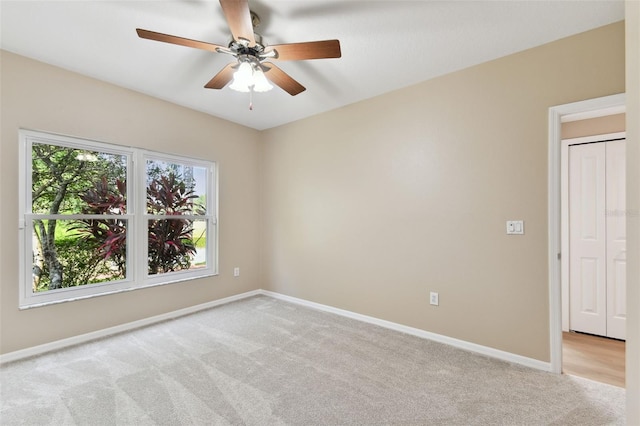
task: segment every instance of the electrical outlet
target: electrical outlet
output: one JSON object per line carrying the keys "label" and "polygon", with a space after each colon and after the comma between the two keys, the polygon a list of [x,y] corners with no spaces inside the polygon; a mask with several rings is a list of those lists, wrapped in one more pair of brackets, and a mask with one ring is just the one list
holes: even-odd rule
{"label": "electrical outlet", "polygon": [[235,267],[233,273],[234,277],[236,277],[240,276],[240,269],[239,267]]}
{"label": "electrical outlet", "polygon": [[439,294],[436,292],[430,292],[430,304],[433,305],[438,306],[439,304]]}

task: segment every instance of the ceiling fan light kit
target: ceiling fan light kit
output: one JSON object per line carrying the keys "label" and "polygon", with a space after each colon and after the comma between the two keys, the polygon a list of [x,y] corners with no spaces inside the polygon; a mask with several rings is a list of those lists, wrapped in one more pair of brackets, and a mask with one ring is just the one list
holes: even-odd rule
{"label": "ceiling fan light kit", "polygon": [[239,66],[233,75],[233,80],[229,88],[233,90],[246,93],[251,91],[260,92],[266,92],[273,89],[273,87],[269,82],[255,57],[247,55],[238,55]]}
{"label": "ceiling fan light kit", "polygon": [[241,92],[266,92],[273,88],[272,83],[294,96],[307,89],[274,64],[265,60],[284,61],[333,58],[341,58],[341,48],[338,40],[329,40],[265,46],[261,36],[253,31],[260,23],[259,17],[249,9],[248,0],[219,0],[233,38],[227,47],[219,45],[141,29],[136,29],[138,37],[226,54],[233,56],[237,60],[226,66],[203,87],[211,89],[221,89],[231,82],[229,89]]}

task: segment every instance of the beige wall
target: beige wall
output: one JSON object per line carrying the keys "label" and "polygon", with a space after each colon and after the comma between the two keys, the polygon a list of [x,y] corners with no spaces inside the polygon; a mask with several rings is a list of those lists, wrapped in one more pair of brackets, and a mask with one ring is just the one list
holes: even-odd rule
{"label": "beige wall", "polygon": [[628,211],[627,222],[628,265],[627,274],[627,311],[628,317],[627,324],[626,369],[627,425],[640,425],[640,359],[640,170],[639,166],[640,162],[640,3],[636,0],[629,0],[625,3],[626,43],[627,135],[627,207]]}
{"label": "beige wall", "polygon": [[564,123],[562,123],[561,132],[562,139],[566,139],[620,132],[625,131],[625,114],[623,113],[589,119],[573,121]]}
{"label": "beige wall", "polygon": [[[262,286],[277,292],[365,314],[544,361],[549,361],[549,309],[547,253],[547,197],[548,107],[624,92],[624,24],[617,23],[448,75],[363,102],[264,132],[262,151]],[[525,236],[506,236],[505,221],[509,219],[525,220]],[[429,291],[440,292],[440,307],[429,306]]]}
{"label": "beige wall", "polygon": [[[4,223],[0,240],[0,353],[5,353],[187,307],[258,288],[258,225],[258,205],[259,133],[255,131],[216,118],[2,51],[1,56],[1,78],[0,203],[0,223]],[[220,276],[26,310],[18,311],[18,193],[18,129],[22,127],[201,158],[217,161],[220,174],[219,192],[220,198]],[[241,277],[232,278],[233,266],[241,266]]]}

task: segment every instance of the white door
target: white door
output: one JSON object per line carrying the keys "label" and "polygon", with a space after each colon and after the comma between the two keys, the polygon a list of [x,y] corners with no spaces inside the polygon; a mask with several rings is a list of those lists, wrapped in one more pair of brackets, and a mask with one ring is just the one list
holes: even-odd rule
{"label": "white door", "polygon": [[570,259],[569,266],[570,272],[569,281],[570,303],[570,329],[598,335],[606,335],[606,304],[606,261],[605,184],[605,145],[601,143],[574,145],[569,147],[569,229]]}
{"label": "white door", "polygon": [[626,210],[625,181],[625,144],[624,140],[605,142],[606,150],[606,217],[607,247],[606,251],[607,263],[607,336],[619,339],[626,339],[626,225],[625,214]]}
{"label": "white door", "polygon": [[570,329],[625,340],[626,322],[626,282],[625,173],[625,140],[569,146],[569,255]]}

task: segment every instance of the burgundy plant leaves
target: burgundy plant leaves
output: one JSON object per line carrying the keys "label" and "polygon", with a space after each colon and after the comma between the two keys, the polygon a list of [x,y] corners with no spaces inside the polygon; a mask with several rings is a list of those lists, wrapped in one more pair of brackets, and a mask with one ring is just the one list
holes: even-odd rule
{"label": "burgundy plant leaves", "polygon": [[[97,252],[102,258],[113,260],[123,272],[126,265],[126,220],[117,219],[117,215],[126,213],[126,181],[116,180],[115,189],[110,188],[104,176],[100,181],[96,182],[95,188],[88,190],[80,198],[87,204],[82,213],[88,214],[105,215],[104,219],[86,219],[79,221],[75,229],[87,239],[95,242]],[[148,251],[149,273],[166,272],[190,268],[191,256],[197,252],[193,240],[193,221],[188,219],[158,219],[148,221]],[[197,214],[200,207],[194,205],[194,199],[198,198],[192,189],[187,188],[184,182],[173,173],[152,180],[147,187],[147,213],[154,215],[175,216]]]}

